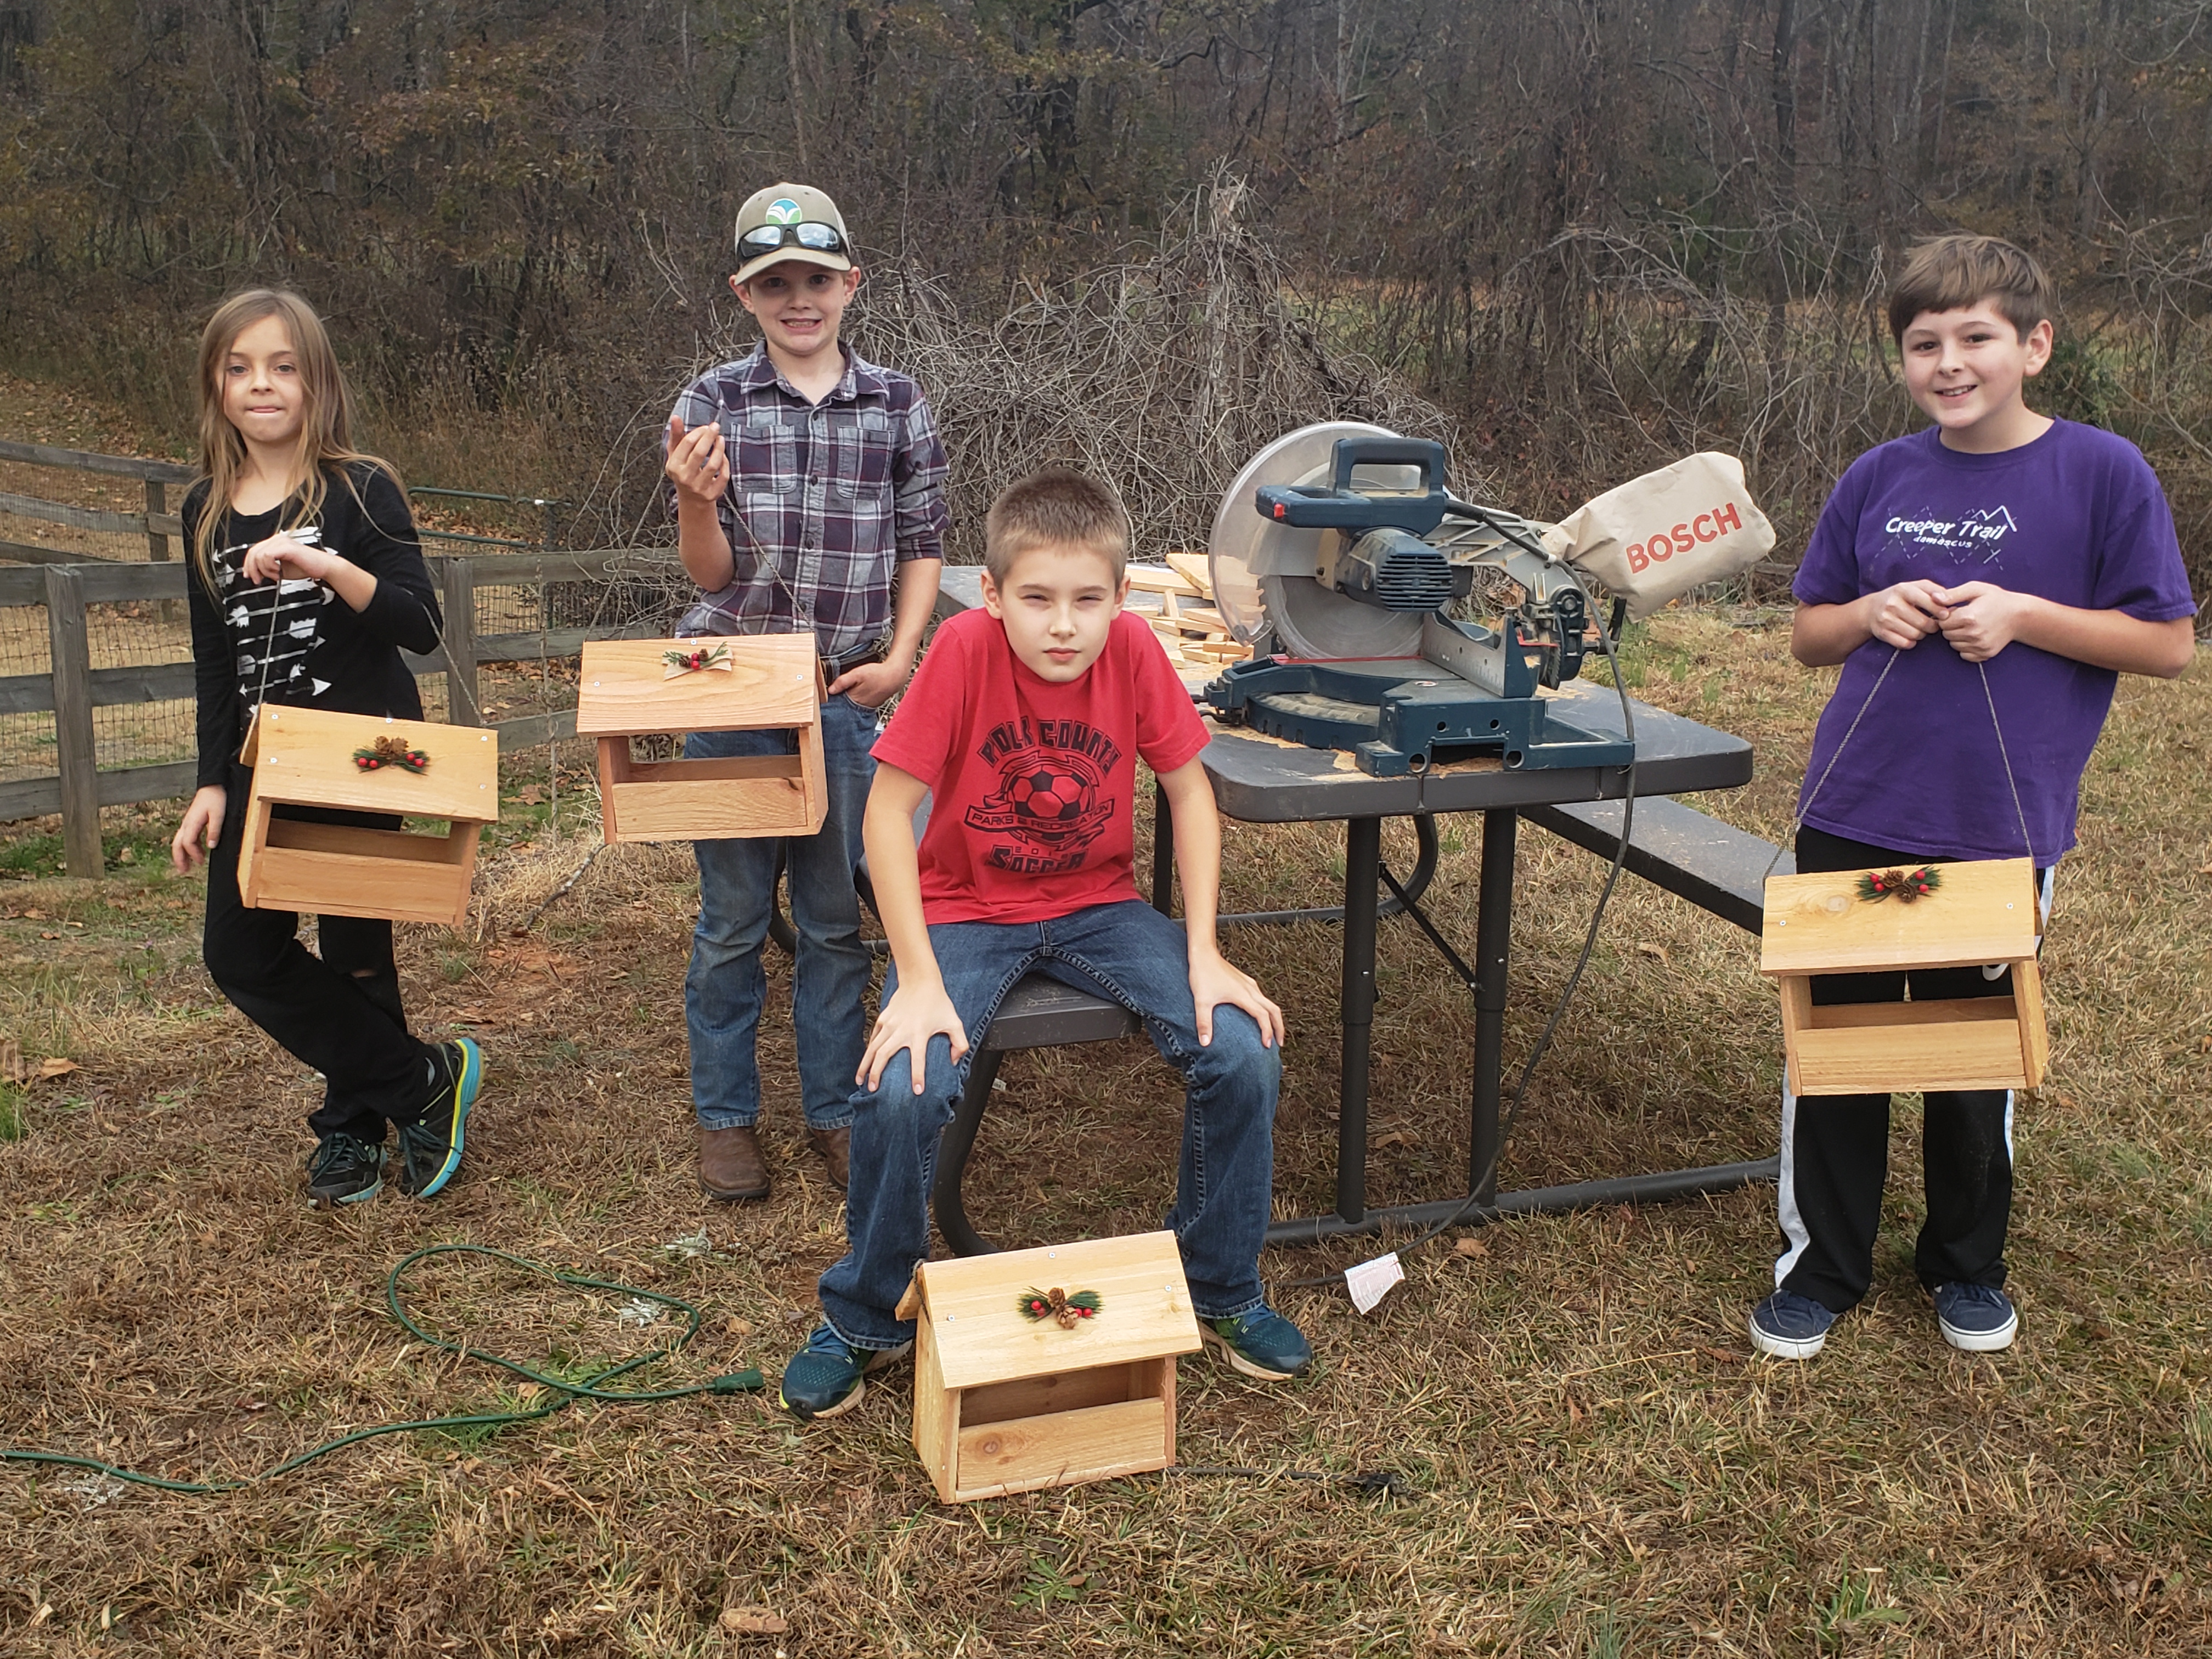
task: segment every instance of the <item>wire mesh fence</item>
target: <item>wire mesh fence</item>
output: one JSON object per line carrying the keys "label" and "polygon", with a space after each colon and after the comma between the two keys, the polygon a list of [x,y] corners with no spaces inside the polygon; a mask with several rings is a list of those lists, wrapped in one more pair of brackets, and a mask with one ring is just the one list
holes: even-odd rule
{"label": "wire mesh fence", "polygon": [[[448,620],[448,634],[495,641],[494,659],[477,665],[475,702],[454,696],[451,676],[437,665],[417,676],[427,717],[494,724],[574,708],[575,672],[555,632],[598,627],[622,605],[623,580],[547,580],[533,558],[521,557],[511,575],[500,567],[502,555],[543,555],[562,526],[566,501],[418,487],[414,504],[434,572],[445,558],[466,557],[475,586],[470,616]],[[0,444],[0,561],[16,565],[143,566],[186,556],[176,513],[186,488],[175,465],[12,443]],[[174,673],[192,659],[187,607],[179,598],[165,597],[95,599],[82,605],[87,670],[171,669],[146,681],[143,696],[118,700],[112,685],[90,710],[93,759],[100,773],[189,763],[197,752],[194,701]],[[45,700],[39,683],[54,675],[48,616],[42,604],[0,604],[0,680],[16,683],[0,696],[0,785],[54,779],[62,763],[55,712],[21,705]],[[33,798],[15,791],[17,811]]]}

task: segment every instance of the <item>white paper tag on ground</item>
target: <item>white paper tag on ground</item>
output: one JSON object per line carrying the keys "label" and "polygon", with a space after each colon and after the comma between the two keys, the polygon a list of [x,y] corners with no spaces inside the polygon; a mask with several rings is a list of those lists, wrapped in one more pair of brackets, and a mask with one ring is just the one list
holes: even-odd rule
{"label": "white paper tag on ground", "polygon": [[1405,1279],[1398,1254],[1392,1252],[1381,1257],[1361,1262],[1346,1270],[1344,1278],[1355,1307],[1364,1315],[1371,1312],[1383,1299],[1389,1291]]}

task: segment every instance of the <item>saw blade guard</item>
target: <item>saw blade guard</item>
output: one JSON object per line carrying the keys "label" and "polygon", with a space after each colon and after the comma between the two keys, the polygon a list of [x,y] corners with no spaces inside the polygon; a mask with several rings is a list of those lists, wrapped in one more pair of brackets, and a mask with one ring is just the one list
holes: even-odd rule
{"label": "saw blade guard", "polygon": [[1262,515],[1255,506],[1256,491],[1263,485],[1309,485],[1331,483],[1335,445],[1340,438],[1396,438],[1389,429],[1361,422],[1328,422],[1302,428],[1268,444],[1242,469],[1217,510],[1209,545],[1209,567],[1217,608],[1235,639],[1253,645],[1272,632],[1289,654],[1302,659],[1329,660],[1419,656],[1423,614],[1385,611],[1347,601],[1316,579],[1327,531],[1285,526]]}

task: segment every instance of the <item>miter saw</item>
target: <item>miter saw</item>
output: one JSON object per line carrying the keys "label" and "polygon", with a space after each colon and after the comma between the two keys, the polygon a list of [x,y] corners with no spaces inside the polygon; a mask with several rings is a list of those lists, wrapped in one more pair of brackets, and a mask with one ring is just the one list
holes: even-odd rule
{"label": "miter saw", "polygon": [[[1577,678],[1585,653],[1589,599],[1576,576],[1540,546],[1542,526],[1450,495],[1443,446],[1359,422],[1312,425],[1276,440],[1244,466],[1217,513],[1208,556],[1215,603],[1233,636],[1266,653],[1232,665],[1202,693],[1218,715],[1279,739],[1351,751],[1361,770],[1377,776],[1407,775],[1449,761],[1493,756],[1508,769],[1626,765],[1634,757],[1632,740],[1593,733],[1562,718],[1540,693]],[[1449,608],[1471,595],[1478,565],[1498,568],[1519,586],[1523,598],[1491,628],[1453,617]]]}

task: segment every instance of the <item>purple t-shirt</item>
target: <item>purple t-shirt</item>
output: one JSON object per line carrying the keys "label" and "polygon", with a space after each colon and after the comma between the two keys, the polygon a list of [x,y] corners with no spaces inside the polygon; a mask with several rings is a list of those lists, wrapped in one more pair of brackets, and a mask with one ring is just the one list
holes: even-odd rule
{"label": "purple t-shirt", "polygon": [[[2033,442],[1993,455],[1946,449],[1934,427],[1875,447],[1850,465],[1826,502],[1792,587],[1805,605],[1841,604],[1905,580],[1928,578],[1950,587],[1977,580],[2085,610],[2113,610],[2158,622],[2195,613],[2170,511],[2151,467],[2131,442],[2102,430],[2060,419]],[[1853,652],[1817,727],[1800,807],[1808,825],[1919,857],[2002,858],[2022,855],[2021,832],[1990,708],[1993,698],[2038,864],[2047,866],[2074,845],[2080,781],[2111,703],[2118,674],[2014,641],[1986,663],[1987,682],[1937,634],[1901,653],[1875,640]],[[1899,658],[1831,772],[1829,763],[1893,654]]]}

